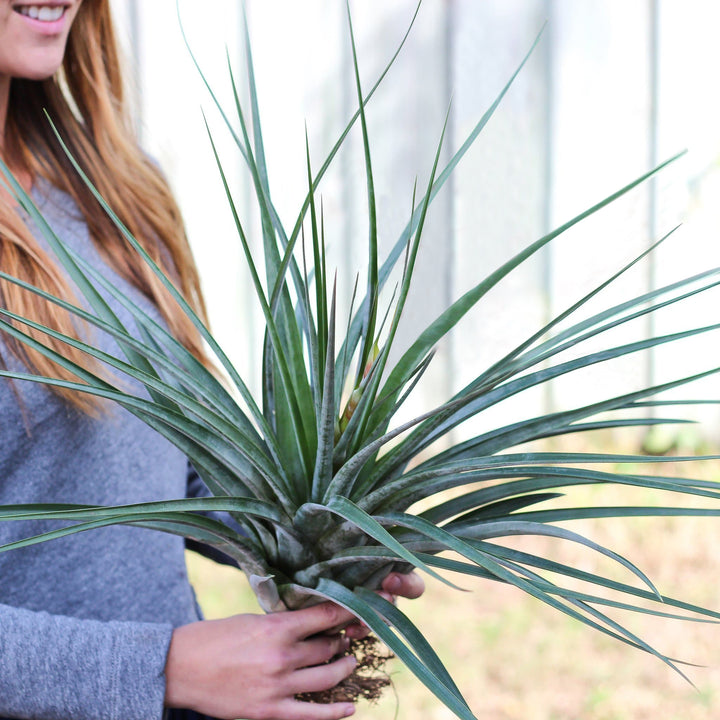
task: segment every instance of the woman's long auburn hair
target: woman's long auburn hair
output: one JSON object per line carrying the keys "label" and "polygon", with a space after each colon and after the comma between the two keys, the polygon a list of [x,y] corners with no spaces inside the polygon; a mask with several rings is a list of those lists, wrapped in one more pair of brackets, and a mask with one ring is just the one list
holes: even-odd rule
{"label": "woman's long auburn hair", "polygon": [[[115,213],[175,283],[202,319],[206,317],[197,271],[188,244],[180,212],[161,173],[140,149],[129,121],[117,47],[108,0],[85,0],[79,9],[69,36],[62,68],[50,80],[34,81],[13,78],[11,84],[5,136],[6,160],[13,170],[34,179],[40,176],[70,194],[81,210],[95,244],[112,267],[154,302],[173,333],[201,362],[208,365],[199,334],[153,273],[117,229],[68,160],[45,115],[46,110],[71,153]],[[6,272],[64,299],[73,295],[56,263],[42,250],[13,208],[0,201],[0,267]],[[0,282],[0,303],[13,312],[76,338],[76,324],[70,314],[9,282]],[[73,376],[46,357],[3,334],[7,348],[31,370],[43,375],[76,380]],[[98,400],[87,394],[55,387],[53,391],[81,410],[95,415]],[[92,365],[85,353],[36,332],[35,337],[73,361],[85,367]]]}

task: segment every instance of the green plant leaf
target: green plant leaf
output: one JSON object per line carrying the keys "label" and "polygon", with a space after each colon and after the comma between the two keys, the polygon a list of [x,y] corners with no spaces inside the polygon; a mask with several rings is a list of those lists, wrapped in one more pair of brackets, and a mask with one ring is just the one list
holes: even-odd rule
{"label": "green plant leaf", "polygon": [[376,519],[364,512],[348,499],[336,495],[327,504],[327,508],[352,523],[379,543],[383,545],[414,566],[424,570],[440,581],[453,587],[446,579],[439,575],[412,554],[378,523]]}
{"label": "green plant leaf", "polygon": [[[477,720],[468,708],[461,696],[456,695],[428,666],[425,658],[412,652],[389,627],[382,616],[377,613],[371,605],[354,593],[339,584],[327,579],[321,579],[317,588],[318,593],[356,614],[406,665],[426,686],[460,718],[464,720]],[[409,633],[409,622],[403,624],[403,628]]]}
{"label": "green plant leaf", "polygon": [[324,380],[322,394],[322,405],[318,425],[318,446],[312,483],[311,500],[316,502],[321,499],[332,478],[333,464],[333,453],[335,438],[334,360],[335,334],[335,317],[336,293],[334,288],[330,312],[326,355],[324,367]]}
{"label": "green plant leaf", "polygon": [[363,587],[354,588],[354,594],[376,610],[389,624],[401,633],[417,655],[421,657],[428,668],[442,683],[467,705],[467,703],[438,656],[419,630],[415,626],[395,605],[376,593],[370,591]]}

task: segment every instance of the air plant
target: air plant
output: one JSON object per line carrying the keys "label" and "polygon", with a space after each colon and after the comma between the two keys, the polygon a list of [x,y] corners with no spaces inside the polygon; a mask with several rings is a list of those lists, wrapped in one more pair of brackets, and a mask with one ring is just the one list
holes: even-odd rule
{"label": "air plant", "polygon": [[[427,213],[432,201],[493,114],[527,57],[448,163],[441,168],[441,136],[427,183],[413,194],[409,222],[383,264],[378,259],[376,211],[366,107],[400,51],[403,42],[369,93],[363,93],[350,23],[358,108],[318,171],[313,173],[307,151],[308,191],[294,226],[287,232],[275,211],[268,181],[249,41],[246,58],[250,110],[245,111],[231,70],[236,120],[217,103],[249,171],[262,221],[263,265],[252,251],[212,136],[210,142],[265,323],[261,397],[255,397],[204,325],[96,191],[95,195],[129,242],[158,275],[201,334],[230,381],[224,385],[159,324],[59,240],[29,196],[2,165],[7,182],[85,299],[85,308],[50,295],[2,272],[1,277],[41,296],[115,339],[124,354],[117,357],[1,309],[0,329],[74,373],[78,382],[4,370],[1,376],[70,388],[115,402],[147,423],[185,452],[214,496],[116,507],[40,505],[0,507],[0,519],[56,518],[73,521],[49,532],[1,547],[3,551],[103,526],[122,523],[178,534],[221,550],[245,571],[263,609],[272,613],[330,599],[354,612],[436,696],[460,718],[471,720],[474,715],[434,650],[404,613],[375,592],[389,571],[416,568],[445,583],[464,574],[510,584],[590,627],[651,654],[681,673],[676,664],[608,615],[606,606],[673,617],[672,608],[695,612],[699,618],[720,619],[718,613],[661,595],[641,570],[615,552],[555,523],[566,520],[647,515],[718,515],[720,509],[645,506],[557,508],[553,503],[563,489],[581,485],[614,484],[720,500],[720,484],[708,481],[644,475],[622,469],[635,456],[536,450],[538,440],[609,427],[649,427],[659,422],[653,413],[665,404],[658,395],[702,376],[689,376],[537,417],[524,417],[456,444],[437,445],[455,428],[518,393],[581,369],[719,329],[712,325],[577,353],[572,359],[558,359],[567,348],[581,349],[619,326],[717,286],[717,268],[641,294],[584,318],[585,304],[654,249],[635,258],[477,376],[447,401],[400,425],[394,419],[432,361],[433,349],[495,285],[556,237],[635,188],[667,164],[649,171],[525,248],[451,304],[392,365],[389,358],[409,291]],[[317,188],[352,128],[360,123],[368,192],[369,237],[366,291],[343,321],[338,319],[335,283],[326,261],[324,227]],[[501,544],[502,539],[520,535],[551,537],[582,544],[622,565],[640,583],[630,584]],[[74,364],[36,339],[38,332],[63,341],[111,370],[105,376]],[[125,327],[102,298],[105,292],[131,312],[140,333]],[[381,307],[381,291],[395,267],[401,271],[398,286],[388,307]],[[135,392],[110,377],[126,376],[146,390]],[[585,581],[586,591],[568,588],[562,578]],[[221,522],[220,510],[232,517],[232,524]]]}

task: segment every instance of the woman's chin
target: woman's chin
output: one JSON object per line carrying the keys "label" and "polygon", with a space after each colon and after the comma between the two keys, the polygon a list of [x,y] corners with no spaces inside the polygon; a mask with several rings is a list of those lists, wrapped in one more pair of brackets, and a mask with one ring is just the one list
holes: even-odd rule
{"label": "woman's chin", "polygon": [[15,78],[37,81],[45,80],[53,76],[60,69],[63,59],[63,52],[49,54],[45,52],[46,57],[38,57],[26,56],[25,61],[16,68],[11,71],[11,76]]}

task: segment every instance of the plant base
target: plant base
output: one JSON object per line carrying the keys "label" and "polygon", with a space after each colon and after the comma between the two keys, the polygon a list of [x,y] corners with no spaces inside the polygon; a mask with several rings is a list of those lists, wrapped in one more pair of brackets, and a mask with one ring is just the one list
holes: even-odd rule
{"label": "plant base", "polygon": [[372,702],[377,701],[385,688],[392,685],[389,675],[384,671],[384,665],[395,656],[383,646],[375,636],[370,635],[365,638],[352,641],[348,650],[343,655],[354,655],[357,661],[357,666],[352,674],[336,686],[328,690],[311,693],[303,693],[296,695],[297,699],[307,702],[322,703],[347,702],[355,702],[362,699]]}

